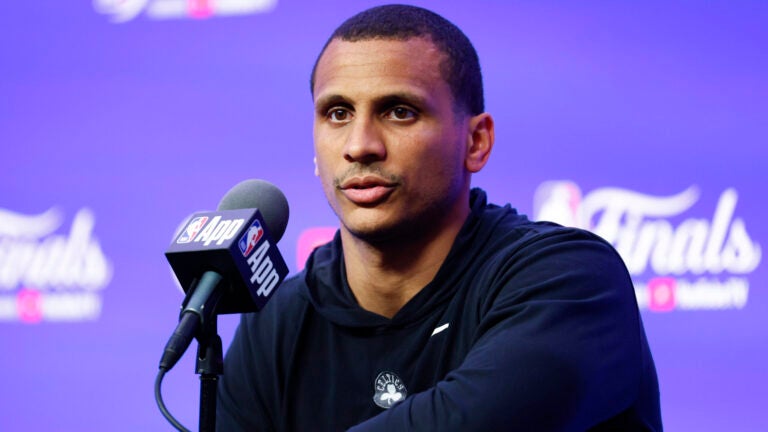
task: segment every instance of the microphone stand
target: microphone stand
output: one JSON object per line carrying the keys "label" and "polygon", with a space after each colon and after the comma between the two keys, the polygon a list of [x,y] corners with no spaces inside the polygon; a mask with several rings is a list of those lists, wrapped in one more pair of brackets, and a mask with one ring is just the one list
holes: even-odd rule
{"label": "microphone stand", "polygon": [[200,375],[200,397],[199,428],[200,432],[215,432],[216,424],[217,389],[219,375],[223,374],[223,355],[221,339],[217,333],[217,314],[212,314],[210,318],[204,320],[198,334],[198,346],[196,366],[196,373]]}

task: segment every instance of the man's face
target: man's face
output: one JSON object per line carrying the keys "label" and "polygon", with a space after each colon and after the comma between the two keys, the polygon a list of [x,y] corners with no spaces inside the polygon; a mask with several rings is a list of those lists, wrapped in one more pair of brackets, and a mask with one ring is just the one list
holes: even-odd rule
{"label": "man's face", "polygon": [[315,118],[314,123],[314,138],[317,168],[327,199],[346,230],[358,237],[369,240],[384,240],[439,226],[469,206],[465,198],[470,176],[463,163],[470,135],[467,117],[456,113],[450,88],[439,73],[444,54],[427,39],[413,38],[405,41],[375,40],[352,42],[337,40],[331,42],[319,61],[316,71],[314,91]]}

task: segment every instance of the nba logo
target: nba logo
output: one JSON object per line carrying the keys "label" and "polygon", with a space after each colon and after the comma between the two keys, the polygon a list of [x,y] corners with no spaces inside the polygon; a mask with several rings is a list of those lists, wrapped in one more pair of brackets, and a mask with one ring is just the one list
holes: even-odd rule
{"label": "nba logo", "polygon": [[200,231],[207,221],[209,217],[205,216],[201,216],[195,218],[187,225],[185,229],[179,237],[176,242],[177,244],[190,243]]}
{"label": "nba logo", "polygon": [[247,231],[241,238],[238,243],[240,249],[244,257],[246,257],[252,252],[259,241],[262,238],[264,231],[258,219],[254,220],[251,226]]}

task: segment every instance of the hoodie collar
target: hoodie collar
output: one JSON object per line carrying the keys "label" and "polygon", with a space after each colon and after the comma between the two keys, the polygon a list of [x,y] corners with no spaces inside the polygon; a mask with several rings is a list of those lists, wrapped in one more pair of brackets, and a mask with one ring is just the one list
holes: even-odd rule
{"label": "hoodie collar", "polygon": [[475,187],[470,194],[470,214],[459,232],[449,253],[433,280],[415,295],[395,316],[390,319],[363,309],[359,306],[347,282],[340,235],[337,231],[332,241],[316,249],[310,257],[305,268],[303,291],[316,310],[327,319],[340,326],[379,331],[385,331],[389,328],[402,328],[416,323],[452,297],[459,285],[459,279],[466,274],[466,270],[477,258],[478,253],[490,238],[494,228],[504,216],[515,211],[508,206],[502,208],[492,204],[487,204],[486,192]]}

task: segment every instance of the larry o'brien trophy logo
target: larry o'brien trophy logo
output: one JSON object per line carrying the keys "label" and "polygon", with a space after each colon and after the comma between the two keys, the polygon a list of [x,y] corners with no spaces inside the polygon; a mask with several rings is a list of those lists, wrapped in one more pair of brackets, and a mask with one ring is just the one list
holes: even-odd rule
{"label": "larry o'brien trophy logo", "polygon": [[68,232],[57,232],[63,225],[63,215],[54,208],[38,215],[27,215],[0,208],[0,321],[18,321],[28,323],[65,321],[70,322],[95,320],[100,316],[102,305],[102,292],[111,280],[112,268],[93,232],[95,217],[91,211],[83,208],[74,215]]}
{"label": "larry o'brien trophy logo", "polygon": [[747,305],[749,290],[749,276],[758,266],[761,260],[761,246],[749,236],[746,223],[736,212],[738,193],[733,187],[721,192],[714,208],[704,215],[692,215],[689,210],[699,199],[699,190],[694,186],[672,196],[656,196],[619,188],[599,188],[582,197],[581,189],[575,183],[566,181],[553,181],[541,184],[534,195],[534,218],[590,230],[610,242],[620,254],[632,276],[639,307],[653,311],[739,309]]}
{"label": "larry o'brien trophy logo", "polygon": [[185,19],[204,19],[219,16],[237,16],[269,12],[276,6],[278,0],[93,0],[93,7],[98,12],[110,16],[112,22],[119,23],[130,21],[143,14],[148,18],[154,20]]}

